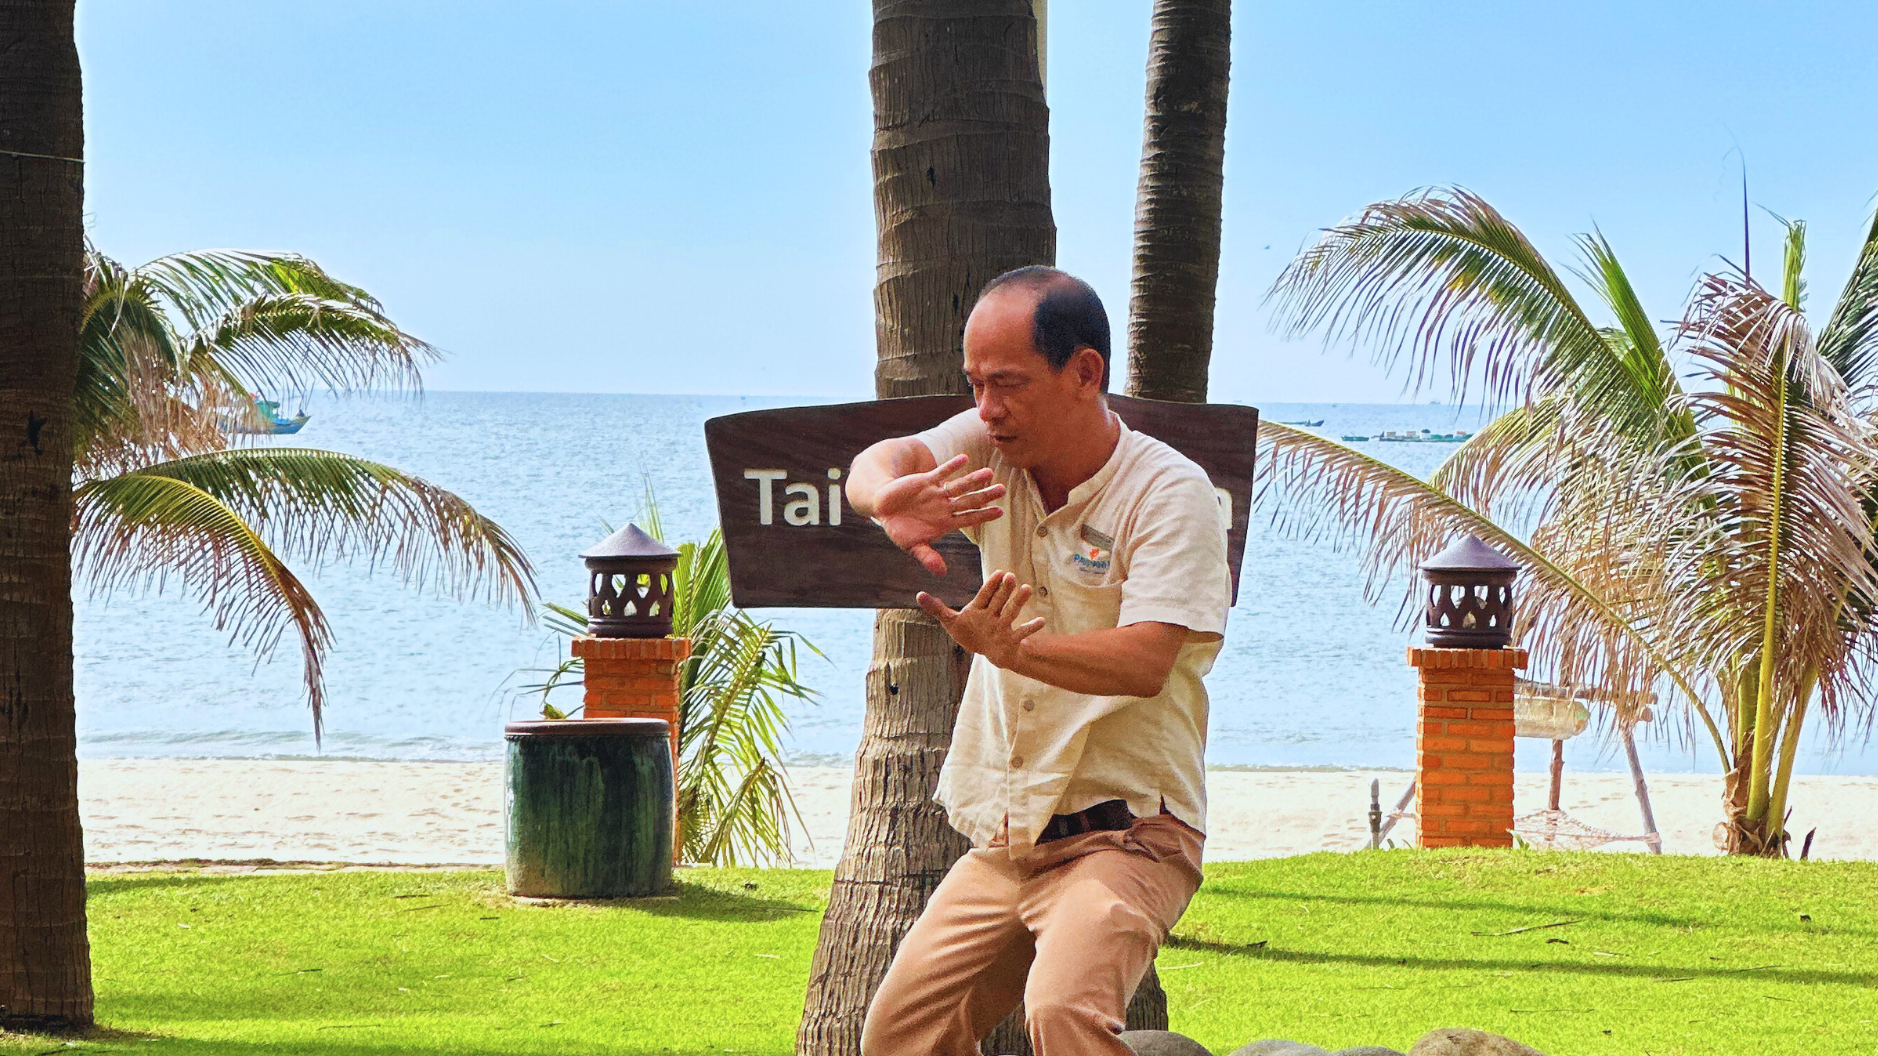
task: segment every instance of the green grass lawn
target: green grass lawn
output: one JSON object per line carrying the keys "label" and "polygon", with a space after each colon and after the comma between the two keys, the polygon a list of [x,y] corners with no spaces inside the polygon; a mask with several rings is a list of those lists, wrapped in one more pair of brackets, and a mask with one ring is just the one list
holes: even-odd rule
{"label": "green grass lawn", "polygon": [[[1554,1055],[1872,1053],[1878,1044],[1878,863],[1807,863],[1527,852],[1386,852],[1219,864],[1159,958],[1174,1025],[1223,1055],[1254,1037],[1291,1037],[1328,1048],[1376,1042],[1402,1048],[1434,1026],[1468,1026],[1513,1035]],[[817,871],[685,870],[680,898],[600,905],[521,905],[505,897],[497,873],[324,873],[247,877],[140,873],[93,878],[90,906],[100,1033],[83,1040],[7,1035],[0,1053],[136,1050],[176,1054],[581,1053],[789,1053],[829,873]]]}

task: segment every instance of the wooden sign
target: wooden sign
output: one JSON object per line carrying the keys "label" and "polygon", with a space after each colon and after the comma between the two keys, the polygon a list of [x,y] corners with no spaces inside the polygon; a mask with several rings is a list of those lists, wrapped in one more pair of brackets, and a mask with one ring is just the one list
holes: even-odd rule
{"label": "wooden sign", "polygon": [[[969,396],[932,396],[746,412],[708,419],[705,432],[729,563],[734,602],[741,607],[914,608],[916,594],[925,589],[957,608],[975,593],[982,580],[978,550],[962,533],[953,532],[934,545],[947,562],[948,575],[935,578],[846,503],[842,480],[857,453],[879,440],[921,432],[974,405]],[[1258,410],[1240,405],[1185,404],[1109,396],[1110,406],[1131,428],[1162,440],[1198,464],[1211,477],[1228,527],[1228,551],[1235,601],[1247,533]]]}

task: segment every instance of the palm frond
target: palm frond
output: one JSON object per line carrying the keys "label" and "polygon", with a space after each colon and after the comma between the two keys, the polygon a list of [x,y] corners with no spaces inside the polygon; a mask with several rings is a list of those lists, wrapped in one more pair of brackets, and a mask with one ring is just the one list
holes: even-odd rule
{"label": "palm frond", "polygon": [[1385,367],[1408,357],[1410,384],[1419,388],[1444,360],[1452,389],[1461,397],[1476,374],[1485,380],[1488,403],[1521,402],[1564,385],[1602,399],[1607,391],[1628,389],[1628,375],[1559,276],[1517,228],[1481,198],[1461,189],[1437,189],[1371,205],[1356,220],[1331,229],[1286,268],[1267,295],[1278,303],[1280,323],[1294,336],[1321,329],[1327,341],[1372,345]]}
{"label": "palm frond", "polygon": [[1878,214],[1874,214],[1853,270],[1818,337],[1818,354],[1831,363],[1862,404],[1868,405],[1878,393]]}
{"label": "palm frond", "polygon": [[1730,647],[1729,638],[1742,638],[1739,613],[1768,611],[1777,628],[1779,649],[1771,661],[1781,694],[1818,679],[1822,714],[1832,718],[1846,692],[1862,692],[1848,675],[1856,658],[1843,620],[1849,604],[1878,595],[1878,550],[1874,550],[1872,516],[1864,500],[1878,485],[1878,445],[1871,425],[1853,412],[1835,368],[1818,353],[1804,318],[1792,305],[1749,283],[1712,275],[1705,281],[1685,323],[1693,351],[1715,385],[1690,400],[1701,426],[1712,472],[1689,483],[1690,502],[1699,498],[1713,509],[1714,530],[1685,538],[1687,553],[1671,557],[1685,566],[1706,568],[1707,618],[1721,625],[1711,630],[1697,624],[1681,631],[1693,641],[1709,641],[1710,663],[1722,668],[1762,649],[1751,641]]}
{"label": "palm frond", "polygon": [[185,353],[194,370],[213,373],[256,390],[304,390],[318,384],[340,392],[417,386],[421,366],[438,357],[434,347],[400,330],[381,313],[358,304],[297,292],[258,295],[205,320],[186,342]]}
{"label": "palm frond", "polygon": [[213,614],[217,630],[226,630],[240,644],[265,657],[290,628],[297,634],[302,648],[303,675],[317,739],[321,730],[323,698],[322,664],[332,637],[321,610],[303,584],[236,510],[188,481],[169,477],[133,474],[83,482],[75,491],[74,557],[76,567],[96,595],[122,588],[161,590],[171,578]]}
{"label": "palm frond", "polygon": [[1601,411],[1615,428],[1624,431],[1645,447],[1684,440],[1694,432],[1693,422],[1686,413],[1676,414],[1671,411],[1683,393],[1653,320],[1643,306],[1609,242],[1600,232],[1580,237],[1579,245],[1587,266],[1580,276],[1597,292],[1618,322],[1617,330],[1604,332],[1606,343],[1622,367],[1628,384],[1620,390],[1627,398],[1616,400],[1583,401]]}
{"label": "palm frond", "polygon": [[330,451],[293,448],[242,448],[201,454],[142,467],[128,475],[185,481],[235,510],[281,550],[317,564],[360,557],[388,564],[403,582],[417,586],[433,586],[454,596],[533,605],[535,594],[532,565],[518,543],[506,531],[451,492],[389,466]]}
{"label": "palm frond", "polygon": [[1536,667],[1560,684],[1601,686],[1615,700],[1630,702],[1622,721],[1631,721],[1659,678],[1668,677],[1707,720],[1705,705],[1695,683],[1700,678],[1651,635],[1661,607],[1648,551],[1608,533],[1596,538],[1536,538],[1532,544],[1426,481],[1323,437],[1275,423],[1262,422],[1260,432],[1266,476],[1259,489],[1259,502],[1274,501],[1274,520],[1293,533],[1361,547],[1372,600],[1398,575],[1413,576],[1418,566],[1459,534],[1474,533],[1521,562],[1527,573],[1517,633],[1532,649]]}

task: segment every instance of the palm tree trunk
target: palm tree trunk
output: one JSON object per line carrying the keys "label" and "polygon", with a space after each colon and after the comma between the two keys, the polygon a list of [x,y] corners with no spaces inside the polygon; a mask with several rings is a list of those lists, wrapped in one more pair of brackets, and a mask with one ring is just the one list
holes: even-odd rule
{"label": "palm tree trunk", "polygon": [[[1013,266],[1054,263],[1055,239],[1048,180],[1048,115],[1040,82],[1035,17],[1029,0],[874,0],[874,58],[869,72],[877,127],[872,151],[878,236],[876,392],[881,397],[962,392],[962,329],[980,287]],[[966,657],[934,622],[916,611],[886,610],[877,615],[864,735],[857,751],[851,818],[810,974],[796,1051],[804,1056],[853,1056],[866,1008],[898,945],[942,876],[967,846],[932,800],[968,670]]]}
{"label": "palm tree trunk", "polygon": [[1206,401],[1221,241],[1224,143],[1230,58],[1230,0],[1155,0],[1148,67],[1143,152],[1138,188],[1128,341],[1129,355],[1127,393],[1138,397],[1185,402]]}
{"label": "palm tree trunk", "polygon": [[0,0],[0,222],[0,1027],[48,1029],[90,1025],[93,1005],[84,898],[83,854],[76,786],[70,551],[73,457],[72,404],[77,370],[83,258],[80,70],[73,35],[73,0]]}

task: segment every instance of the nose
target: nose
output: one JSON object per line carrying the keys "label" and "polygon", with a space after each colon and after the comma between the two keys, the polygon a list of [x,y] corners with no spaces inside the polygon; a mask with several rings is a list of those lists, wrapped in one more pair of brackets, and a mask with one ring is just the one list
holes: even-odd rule
{"label": "nose", "polygon": [[980,393],[976,401],[976,407],[981,421],[989,423],[1002,418],[1005,410],[1001,401],[987,390]]}

